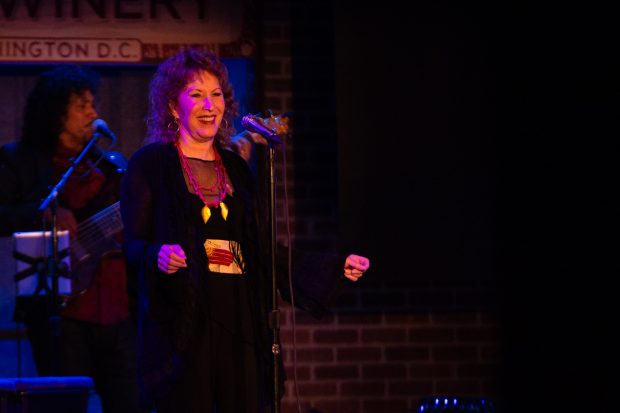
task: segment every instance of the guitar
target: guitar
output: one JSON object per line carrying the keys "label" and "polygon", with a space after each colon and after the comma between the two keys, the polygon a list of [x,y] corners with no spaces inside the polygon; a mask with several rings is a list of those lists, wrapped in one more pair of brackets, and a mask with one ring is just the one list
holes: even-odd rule
{"label": "guitar", "polygon": [[83,221],[78,226],[76,234],[71,238],[69,243],[71,263],[72,295],[79,295],[88,289],[94,281],[101,258],[108,252],[120,250],[121,244],[113,238],[123,227],[120,211],[120,202],[116,202]]}

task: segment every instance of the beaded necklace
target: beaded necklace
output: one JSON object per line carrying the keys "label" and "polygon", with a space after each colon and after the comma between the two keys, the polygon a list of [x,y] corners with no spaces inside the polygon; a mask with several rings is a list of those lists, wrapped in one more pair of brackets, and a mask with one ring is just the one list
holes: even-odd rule
{"label": "beaded necklace", "polygon": [[[204,206],[201,211],[201,215],[204,222],[206,224],[211,215],[210,207],[221,208],[221,213],[224,220],[226,220],[228,215],[228,208],[223,201],[226,196],[226,176],[225,169],[220,156],[215,147],[213,147],[215,155],[215,167],[216,181],[213,186],[205,188],[201,188],[200,185],[194,176],[188,163],[187,159],[182,151],[178,142],[175,144],[181,160],[182,167],[196,195],[201,199],[204,204]],[[217,195],[215,201],[209,203],[205,198],[201,190],[203,189],[207,192],[213,192],[217,190]]]}

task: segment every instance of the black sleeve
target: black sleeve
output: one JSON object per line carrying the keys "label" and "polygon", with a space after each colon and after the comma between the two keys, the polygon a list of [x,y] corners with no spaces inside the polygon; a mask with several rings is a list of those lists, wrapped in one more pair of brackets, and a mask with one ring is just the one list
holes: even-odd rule
{"label": "black sleeve", "polygon": [[313,252],[291,249],[291,275],[293,291],[293,296],[291,301],[289,277],[288,254],[288,248],[279,245],[277,255],[277,274],[280,296],[288,302],[294,301],[295,307],[308,312],[315,318],[320,319],[327,313],[334,302],[344,283],[344,264],[345,258],[340,253]]}
{"label": "black sleeve", "polygon": [[149,161],[138,152],[130,160],[121,184],[121,213],[123,222],[124,234],[123,250],[129,266],[133,271],[142,274],[153,273],[157,263],[157,255],[162,245],[153,242],[152,218],[153,214],[153,198],[152,183],[148,178],[151,174],[147,169]]}

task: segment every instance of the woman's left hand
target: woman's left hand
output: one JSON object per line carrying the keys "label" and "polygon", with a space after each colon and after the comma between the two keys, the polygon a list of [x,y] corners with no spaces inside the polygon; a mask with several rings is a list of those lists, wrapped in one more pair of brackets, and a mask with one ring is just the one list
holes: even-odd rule
{"label": "woman's left hand", "polygon": [[368,258],[362,256],[351,254],[346,258],[344,266],[344,276],[350,280],[354,282],[358,281],[358,280],[370,266],[370,263]]}
{"label": "woman's left hand", "polygon": [[252,156],[253,148],[253,144],[261,144],[266,145],[268,141],[259,134],[247,131],[243,131],[243,132],[233,136],[230,139],[230,143],[231,149],[243,158],[247,162],[249,162]]}

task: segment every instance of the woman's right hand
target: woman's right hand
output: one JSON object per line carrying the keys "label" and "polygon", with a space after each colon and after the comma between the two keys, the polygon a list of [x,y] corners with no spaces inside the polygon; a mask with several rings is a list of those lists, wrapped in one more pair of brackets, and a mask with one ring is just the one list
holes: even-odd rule
{"label": "woman's right hand", "polygon": [[165,244],[160,248],[158,255],[158,268],[163,272],[168,274],[172,274],[177,272],[181,268],[187,267],[186,260],[186,256],[183,250],[180,245],[177,244],[173,245]]}

